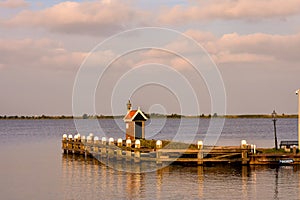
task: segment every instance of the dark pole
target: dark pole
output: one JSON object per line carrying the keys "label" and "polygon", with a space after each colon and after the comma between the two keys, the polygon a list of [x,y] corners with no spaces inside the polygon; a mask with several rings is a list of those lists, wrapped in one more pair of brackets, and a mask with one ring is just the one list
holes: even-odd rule
{"label": "dark pole", "polygon": [[276,119],[273,119],[274,125],[274,129],[275,143],[275,149],[277,150],[278,149],[277,146],[277,140],[276,127]]}
{"label": "dark pole", "polygon": [[276,122],[277,118],[276,120],[276,114],[275,109],[272,114],[273,117],[274,129],[275,145],[275,149],[277,150],[278,149],[277,140],[276,126]]}

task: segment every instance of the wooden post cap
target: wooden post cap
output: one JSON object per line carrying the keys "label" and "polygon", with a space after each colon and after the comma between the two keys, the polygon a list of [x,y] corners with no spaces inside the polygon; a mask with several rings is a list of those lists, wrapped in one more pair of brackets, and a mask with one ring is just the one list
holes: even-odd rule
{"label": "wooden post cap", "polygon": [[246,140],[241,140],[241,146],[247,145],[247,144]]}
{"label": "wooden post cap", "polygon": [[102,140],[102,144],[106,144],[106,137],[102,137],[101,142]]}
{"label": "wooden post cap", "polygon": [[198,149],[202,149],[203,145],[203,141],[201,140],[200,139],[197,143]]}
{"label": "wooden post cap", "polygon": [[140,148],[141,143],[140,140],[137,139],[135,142],[135,148]]}
{"label": "wooden post cap", "polygon": [[114,143],[114,138],[110,137],[112,138],[109,138],[109,145],[113,145]]}
{"label": "wooden post cap", "polygon": [[92,137],[91,136],[87,136],[87,141],[90,142],[92,141]]}
{"label": "wooden post cap", "polygon": [[157,140],[156,143],[156,147],[157,149],[162,148],[162,141],[161,140]]}
{"label": "wooden post cap", "polygon": [[126,141],[126,147],[131,147],[131,139],[129,137]]}

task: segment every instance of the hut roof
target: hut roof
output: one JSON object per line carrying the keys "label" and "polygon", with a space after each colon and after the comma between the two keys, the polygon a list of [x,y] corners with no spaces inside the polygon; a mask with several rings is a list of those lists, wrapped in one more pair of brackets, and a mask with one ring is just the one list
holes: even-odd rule
{"label": "hut roof", "polygon": [[148,119],[143,112],[139,109],[135,110],[129,110],[126,115],[123,119],[125,121],[130,121],[141,120],[146,121]]}

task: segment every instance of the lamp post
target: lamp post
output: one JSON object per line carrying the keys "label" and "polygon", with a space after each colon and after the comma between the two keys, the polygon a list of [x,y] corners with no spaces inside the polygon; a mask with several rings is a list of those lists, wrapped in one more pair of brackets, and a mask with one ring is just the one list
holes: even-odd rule
{"label": "lamp post", "polygon": [[274,137],[275,141],[275,147],[276,151],[278,148],[277,141],[276,126],[276,122],[277,118],[276,120],[277,114],[275,111],[276,110],[273,110],[272,115],[274,127],[274,135],[275,139]]}
{"label": "lamp post", "polygon": [[296,94],[297,96],[298,94],[298,148],[300,151],[300,97],[299,93],[300,89],[295,92]]}

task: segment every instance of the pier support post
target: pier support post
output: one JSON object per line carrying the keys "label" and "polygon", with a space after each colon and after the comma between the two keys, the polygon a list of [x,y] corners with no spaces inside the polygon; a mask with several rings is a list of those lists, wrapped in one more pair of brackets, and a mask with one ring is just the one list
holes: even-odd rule
{"label": "pier support post", "polygon": [[67,152],[67,134],[63,134],[62,145],[63,153],[66,154]]}
{"label": "pier support post", "polygon": [[73,154],[74,153],[75,154],[79,154],[79,148],[80,150],[79,146],[79,142],[77,133],[74,137]]}
{"label": "pier support post", "polygon": [[131,140],[129,137],[126,141],[126,161],[131,161]]}
{"label": "pier support post", "polygon": [[73,136],[70,134],[68,137],[68,142],[67,153],[73,153]]}
{"label": "pier support post", "polygon": [[293,154],[296,155],[297,153],[297,149],[295,145],[293,147]]}
{"label": "pier support post", "polygon": [[81,138],[81,147],[80,148],[82,153],[85,157],[86,159],[87,155],[86,148],[87,150],[86,145],[86,137],[83,135]]}
{"label": "pier support post", "polygon": [[140,140],[136,140],[135,143],[134,157],[134,161],[135,163],[139,163],[140,161],[140,154],[141,156],[140,149]]}
{"label": "pier support post", "polygon": [[203,141],[199,140],[198,143],[198,151],[199,149],[197,156],[198,159],[197,164],[199,165],[203,165]]}
{"label": "pier support post", "polygon": [[109,143],[108,148],[107,152],[108,150],[108,158],[111,159],[114,157],[114,148],[113,147],[114,143],[114,139],[113,138],[109,138]]}
{"label": "pier support post", "polygon": [[156,164],[158,165],[162,165],[161,154],[163,153],[159,150],[162,148],[162,141],[161,140],[157,140],[156,145]]}
{"label": "pier support post", "polygon": [[104,137],[102,137],[101,144],[101,158],[105,158],[107,153],[106,150],[106,144],[107,146],[106,142],[106,138]]}
{"label": "pier support post", "polygon": [[247,165],[248,163],[247,147],[247,143],[246,140],[242,140],[241,143],[241,147],[242,153],[241,158],[242,156],[242,165]]}
{"label": "pier support post", "polygon": [[116,156],[117,160],[122,160],[122,150],[123,140],[120,138],[118,138],[117,143],[118,148],[117,148],[116,152],[117,150],[117,155]]}
{"label": "pier support post", "polygon": [[96,137],[94,137],[94,147],[93,148],[94,156],[98,161],[99,159],[99,139],[96,135]]}
{"label": "pier support post", "polygon": [[87,136],[86,141],[87,139],[86,148],[86,152],[88,156],[94,155],[93,154],[93,148],[94,144],[93,146],[94,140],[94,139],[93,135],[89,134],[91,135]]}

